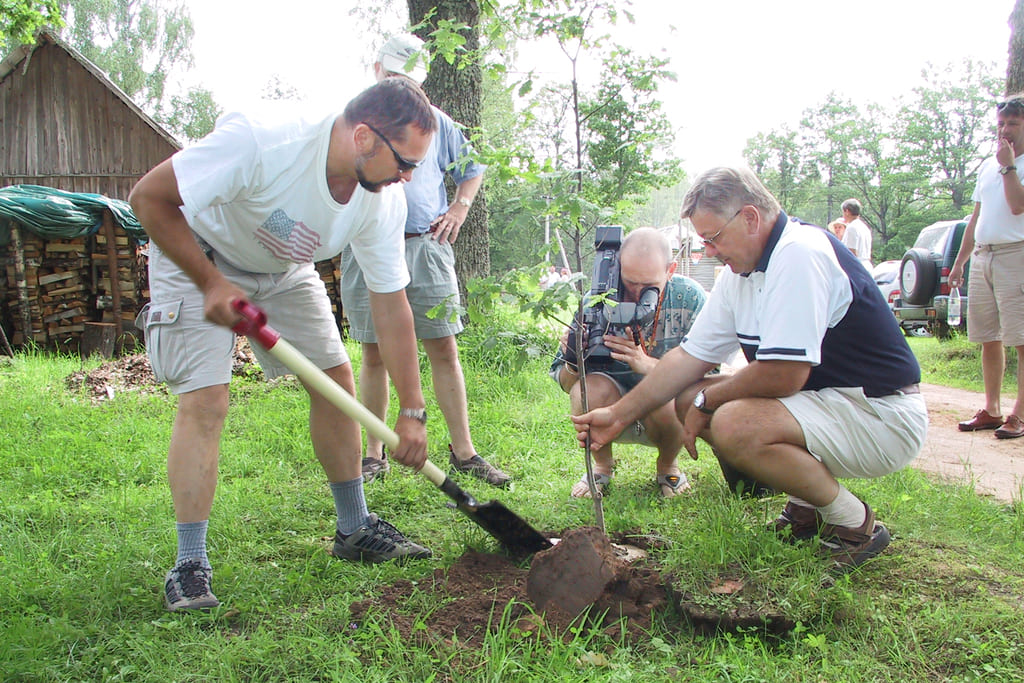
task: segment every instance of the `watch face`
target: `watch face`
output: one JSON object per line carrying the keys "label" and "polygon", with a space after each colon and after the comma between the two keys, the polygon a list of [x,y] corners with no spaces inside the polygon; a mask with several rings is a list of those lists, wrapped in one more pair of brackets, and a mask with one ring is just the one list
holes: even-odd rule
{"label": "watch face", "polygon": [[705,401],[705,395],[703,389],[696,394],[694,401],[694,406],[699,409],[704,407]]}

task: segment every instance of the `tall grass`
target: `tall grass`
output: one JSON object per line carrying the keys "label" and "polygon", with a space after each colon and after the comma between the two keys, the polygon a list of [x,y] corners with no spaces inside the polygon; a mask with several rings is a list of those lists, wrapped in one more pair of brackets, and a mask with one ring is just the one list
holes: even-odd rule
{"label": "tall grass", "polygon": [[[416,582],[471,548],[497,552],[496,542],[454,510],[430,483],[396,465],[387,479],[366,487],[370,506],[436,552],[431,560],[370,566],[335,561],[326,554],[334,522],[333,504],[308,442],[305,394],[293,380],[272,387],[248,378],[233,379],[233,401],[223,439],[219,487],[209,531],[215,590],[225,606],[209,614],[168,614],[161,605],[162,577],[175,556],[173,516],[164,463],[176,399],[164,393],[121,393],[101,404],[64,386],[69,373],[99,362],[27,352],[0,366],[0,678],[6,681],[527,681],[724,680],[864,681],[1019,680],[1024,666],[1024,512],[993,503],[965,488],[940,484],[913,470],[846,485],[869,500],[896,537],[889,551],[864,568],[836,580],[806,547],[783,544],[764,529],[783,501],[746,501],[727,494],[710,452],[679,462],[695,484],[691,495],[663,501],[654,484],[654,452],[637,446],[616,447],[617,474],[604,504],[609,532],[643,534],[658,540],[655,558],[683,591],[718,608],[770,605],[799,621],[795,632],[778,639],[750,630],[704,637],[673,619],[661,619],[643,642],[627,642],[584,631],[567,640],[540,636],[526,639],[496,613],[500,627],[478,652],[440,641],[429,647],[405,642],[382,613],[352,630],[348,605],[399,579]],[[497,497],[540,529],[553,532],[592,523],[590,503],[571,500],[567,492],[583,466],[568,418],[568,400],[545,373],[557,334],[502,312],[501,335],[474,329],[461,338],[475,445],[516,479],[511,490],[499,492],[465,482],[480,497]],[[715,576],[743,575],[750,587],[740,596],[715,596],[708,588]],[[442,419],[430,421],[431,456],[441,463],[447,438]],[[432,610],[429,597],[410,595],[409,609]]]}

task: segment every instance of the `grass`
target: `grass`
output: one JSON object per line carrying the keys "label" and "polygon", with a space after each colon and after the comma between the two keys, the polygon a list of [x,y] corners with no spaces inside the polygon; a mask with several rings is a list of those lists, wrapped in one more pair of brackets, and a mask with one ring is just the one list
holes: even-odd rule
{"label": "grass", "polygon": [[[948,340],[939,341],[933,337],[910,338],[907,340],[921,364],[923,382],[981,392],[984,391],[981,371],[980,354],[980,345],[969,342],[965,335],[955,334]],[[1006,366],[1004,374],[1002,390],[1003,396],[1014,396],[1017,389],[1017,355],[1015,349],[1011,347],[1006,349]]]}
{"label": "grass", "polygon": [[[707,589],[709,578],[738,571],[753,587],[744,600],[764,601],[799,621],[793,633],[778,639],[753,630],[702,637],[686,626],[658,625],[645,642],[624,642],[584,631],[569,639],[524,638],[508,622],[476,652],[443,643],[428,647],[407,643],[381,614],[354,631],[349,625],[349,605],[402,578],[414,582],[455,561],[468,547],[496,551],[495,541],[444,504],[445,500],[427,481],[396,466],[385,481],[368,486],[368,501],[412,537],[430,544],[436,558],[403,566],[365,566],[335,561],[325,553],[334,526],[334,506],[306,436],[306,404],[302,390],[291,380],[272,387],[253,379],[235,378],[210,535],[216,591],[226,605],[211,614],[170,615],[161,608],[161,581],[176,552],[164,459],[176,400],[164,393],[121,393],[101,404],[64,386],[68,374],[97,362],[25,352],[0,368],[0,642],[0,678],[6,681],[755,681],[1015,681],[1024,669],[1024,512],[979,497],[969,488],[940,484],[914,470],[847,485],[868,500],[893,531],[895,542],[880,559],[835,581],[807,548],[781,544],[763,529],[782,501],[741,501],[727,495],[710,452],[681,463],[694,483],[693,494],[664,502],[655,491],[653,452],[639,447],[619,447],[615,485],[605,504],[608,531],[652,533],[665,542],[656,559],[697,599],[727,608],[740,599],[713,595]],[[567,498],[581,467],[564,395],[546,375],[545,359],[521,360],[522,349],[555,344],[555,335],[503,319],[517,333],[497,342],[471,330],[461,340],[476,445],[516,477],[511,491],[497,493],[467,484],[477,495],[499,498],[539,528],[552,531],[593,523],[590,505]],[[926,381],[946,383],[981,371],[965,356],[963,370],[926,369]],[[927,340],[912,340],[923,362],[956,347]],[[443,463],[443,420],[429,424],[435,460]],[[406,608],[426,612],[436,606],[414,588]]]}

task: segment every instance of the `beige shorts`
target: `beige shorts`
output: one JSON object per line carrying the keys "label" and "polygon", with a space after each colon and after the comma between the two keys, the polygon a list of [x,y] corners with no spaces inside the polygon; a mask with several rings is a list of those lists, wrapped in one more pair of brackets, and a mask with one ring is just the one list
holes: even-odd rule
{"label": "beige shorts", "polygon": [[[406,260],[411,280],[405,291],[414,317],[416,339],[437,339],[455,335],[464,329],[457,313],[460,302],[453,247],[448,242],[441,243],[426,235],[405,239]],[[352,338],[363,343],[376,343],[377,339],[370,310],[369,293],[361,269],[349,248],[342,253],[341,297],[344,311]],[[434,312],[439,306],[443,310],[438,314]]]}
{"label": "beige shorts", "polygon": [[[179,394],[230,382],[235,335],[231,330],[207,321],[204,314],[204,296],[192,280],[155,245],[151,243],[149,258],[151,301],[139,314],[136,325],[145,332],[146,347],[156,379],[166,383],[172,393]],[[266,311],[269,324],[320,369],[329,369],[349,361],[323,282],[312,264],[298,265],[286,272],[271,274],[249,273],[235,268],[211,251],[213,261],[226,278],[244,291],[251,302]],[[267,378],[271,379],[291,372],[255,343],[251,346]]]}
{"label": "beige shorts", "polygon": [[817,391],[803,391],[791,396],[779,399],[801,426],[809,452],[824,464],[836,478],[876,478],[905,468],[919,453],[927,435],[928,415],[922,394],[897,394],[876,398],[865,397],[861,388],[828,388]]}
{"label": "beige shorts", "polygon": [[1024,346],[1024,241],[1003,245],[978,245],[972,256],[969,280],[968,335],[970,341],[978,343],[1001,341],[1005,346]]}

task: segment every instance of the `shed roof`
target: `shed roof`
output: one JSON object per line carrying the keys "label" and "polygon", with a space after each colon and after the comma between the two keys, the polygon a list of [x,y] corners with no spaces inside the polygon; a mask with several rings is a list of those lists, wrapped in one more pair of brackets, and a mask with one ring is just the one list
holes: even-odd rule
{"label": "shed roof", "polygon": [[35,44],[18,46],[0,62],[0,83],[24,62],[23,71],[27,69],[34,51],[47,43],[53,44],[63,50],[91,74],[125,104],[134,113],[160,136],[176,149],[181,149],[181,143],[159,123],[147,114],[117,85],[109,77],[104,71],[49,30],[43,29],[38,32]]}

